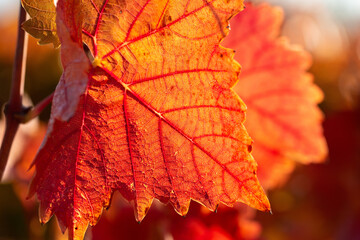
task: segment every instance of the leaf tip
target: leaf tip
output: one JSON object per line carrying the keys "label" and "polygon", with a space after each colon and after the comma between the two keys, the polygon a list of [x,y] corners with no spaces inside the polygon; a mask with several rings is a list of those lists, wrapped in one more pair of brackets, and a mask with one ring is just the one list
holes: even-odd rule
{"label": "leaf tip", "polygon": [[[80,240],[84,239],[85,235],[89,225],[89,223],[88,221],[84,221],[80,219],[78,220],[80,221],[73,221],[70,226],[68,226],[68,239],[75,240]],[[62,223],[58,217],[58,222],[61,229],[64,234],[65,232],[65,231],[67,228],[67,227],[63,222]]]}
{"label": "leaf tip", "polygon": [[48,206],[46,205],[42,202],[40,202],[39,211],[39,218],[40,218],[39,220],[41,224],[44,224],[48,222],[53,214],[52,209]]}
{"label": "leaf tip", "polygon": [[215,208],[214,213],[217,213],[219,205],[218,203]]}
{"label": "leaf tip", "polygon": [[184,205],[180,204],[179,206],[175,207],[176,212],[183,217],[185,217],[187,215],[189,208],[190,202],[185,203]]}
{"label": "leaf tip", "polygon": [[142,208],[138,207],[134,208],[135,218],[135,220],[139,223],[143,222],[142,221],[145,217],[149,209],[149,206],[145,206],[147,207],[140,207]]}
{"label": "leaf tip", "polygon": [[265,212],[267,212],[272,213],[272,212],[271,208],[270,203],[267,196],[265,195],[264,194],[264,198],[259,200],[259,202],[257,206],[254,206],[259,210]]}

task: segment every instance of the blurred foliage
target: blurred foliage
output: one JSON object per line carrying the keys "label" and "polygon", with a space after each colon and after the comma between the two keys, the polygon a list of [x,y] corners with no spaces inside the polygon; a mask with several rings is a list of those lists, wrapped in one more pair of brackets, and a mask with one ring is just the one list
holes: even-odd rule
{"label": "blurred foliage", "polygon": [[316,83],[321,87],[325,94],[325,100],[321,105],[326,113],[347,109],[355,109],[359,103],[360,89],[360,57],[359,46],[360,32],[345,28],[345,26],[335,21],[325,13],[314,15],[307,13],[298,12],[288,16],[283,28],[283,34],[288,37],[292,43],[296,43],[301,45],[313,55],[313,65],[310,70],[314,75]]}
{"label": "blurred foliage", "polygon": [[360,111],[341,111],[328,116],[324,124],[325,135],[327,139],[329,148],[329,158],[326,164],[303,166],[299,166],[286,185],[282,188],[274,191],[269,194],[273,209],[273,215],[270,216],[262,213],[258,213],[257,220],[262,223],[263,229],[263,238],[268,240],[299,239],[360,239],[360,128]]}
{"label": "blurred foliage", "polygon": [[0,237],[2,239],[28,239],[28,227],[29,225],[25,217],[25,212],[20,201],[17,196],[13,189],[11,184],[2,184],[0,187]]}

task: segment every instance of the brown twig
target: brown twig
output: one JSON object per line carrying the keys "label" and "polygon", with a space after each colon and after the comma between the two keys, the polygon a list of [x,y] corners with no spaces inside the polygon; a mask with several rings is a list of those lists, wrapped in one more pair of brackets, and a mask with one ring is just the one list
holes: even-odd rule
{"label": "brown twig", "polygon": [[26,13],[24,9],[20,6],[20,10],[18,28],[18,33],[16,51],[14,62],[11,89],[9,102],[6,105],[4,111],[6,119],[6,123],[5,132],[0,151],[0,180],[2,179],[3,175],[8,159],[10,151],[12,144],[20,123],[18,119],[15,116],[23,111],[22,99],[24,88],[24,83],[26,64],[27,47],[28,37],[26,33],[22,30],[21,25],[26,19]]}
{"label": "brown twig", "polygon": [[48,96],[36,105],[36,106],[29,108],[29,111],[24,110],[23,114],[19,115],[16,115],[17,119],[22,123],[26,123],[28,122],[39,115],[44,109],[47,106],[51,103],[54,95],[54,92]]}

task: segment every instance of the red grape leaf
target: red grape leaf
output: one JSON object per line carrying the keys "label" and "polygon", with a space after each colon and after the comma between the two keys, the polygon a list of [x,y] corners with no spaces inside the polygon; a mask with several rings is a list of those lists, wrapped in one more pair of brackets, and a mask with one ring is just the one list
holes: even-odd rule
{"label": "red grape leaf", "polygon": [[42,0],[38,1],[30,0],[21,0],[25,9],[32,18],[27,21],[23,24],[24,29],[36,38],[40,38],[39,44],[44,44],[53,42],[55,47],[59,46],[60,44],[56,30],[59,32],[59,37],[62,44],[61,51],[61,59],[64,70],[54,96],[55,102],[62,101],[62,104],[57,107],[53,112],[55,118],[67,121],[73,115],[76,110],[80,95],[84,93],[88,79],[87,72],[90,66],[89,60],[83,50],[82,35],[82,30],[81,26],[82,22],[79,0],[69,0],[65,5],[61,2],[58,8],[63,10],[56,12],[53,0]]}
{"label": "red grape leaf", "polygon": [[35,38],[39,39],[39,44],[46,44],[53,43],[54,47],[60,47],[60,42],[56,32],[56,21],[55,23],[56,16],[56,12],[54,2],[53,0],[21,0],[21,4],[30,16],[31,18],[23,23],[23,28],[30,34]]}
{"label": "red grape leaf", "polygon": [[254,140],[254,149],[253,154],[259,165],[258,175],[260,180],[265,188],[271,188],[285,180],[287,175],[292,171],[296,162],[306,163],[323,162],[327,153],[327,148],[321,125],[322,114],[317,105],[323,98],[321,90],[313,84],[312,76],[305,71],[311,64],[311,56],[298,46],[290,45],[286,38],[278,37],[283,18],[282,9],[264,4],[256,6],[249,4],[245,11],[235,17],[231,22],[232,31],[230,36],[224,42],[224,46],[230,47],[236,50],[235,58],[242,66],[242,72],[240,76],[240,80],[234,89],[248,106],[246,127]]}
{"label": "red grape leaf", "polygon": [[[212,213],[203,207],[197,208],[193,208],[189,211],[189,215],[184,219],[170,219],[168,224],[172,235],[174,239],[242,239],[260,239],[261,229],[260,224],[252,219],[255,217],[256,212],[244,205],[238,205],[233,208],[225,208],[220,206],[216,213]],[[192,237],[185,237],[190,236]]]}
{"label": "red grape leaf", "polygon": [[79,16],[80,8],[80,0],[70,0],[65,3],[61,0],[58,4],[57,10],[58,14],[56,19],[60,40],[62,44],[61,49],[61,59],[64,70],[56,89],[53,101],[62,104],[57,104],[55,108],[52,109],[53,118],[65,121],[69,120],[75,112],[81,95],[85,92],[88,80],[88,72],[90,67],[90,63],[86,55],[83,50],[82,35],[82,30],[81,28],[82,20]]}
{"label": "red grape leaf", "polygon": [[[57,113],[68,96],[57,92],[70,88],[61,82],[74,81],[72,73],[63,77],[55,94],[49,128],[46,138],[34,162],[36,174],[30,187],[30,196],[36,193],[40,202],[40,217],[42,222],[47,222],[52,215],[56,215],[63,230],[68,227],[70,239],[82,239],[88,224],[95,225],[104,207],[109,205],[111,194],[117,190],[133,204],[137,221],[142,221],[154,198],[171,203],[179,214],[183,215],[187,213],[191,198],[214,211],[220,202],[230,206],[239,201],[261,210],[270,210],[269,202],[256,177],[257,165],[250,154],[252,141],[243,126],[245,106],[231,88],[237,82],[240,66],[233,59],[233,51],[219,46],[219,42],[228,32],[228,20],[242,9],[242,1],[137,1],[83,1],[81,6],[83,37],[94,57],[93,66],[89,72],[86,90],[80,98],[75,114],[66,122],[60,121]],[[71,38],[62,39],[62,44],[76,39],[77,21],[64,21],[70,33]],[[60,0],[58,4],[58,16],[64,16],[64,10],[71,9],[72,2]],[[78,61],[79,56],[73,54],[61,57],[69,59],[69,63]]]}

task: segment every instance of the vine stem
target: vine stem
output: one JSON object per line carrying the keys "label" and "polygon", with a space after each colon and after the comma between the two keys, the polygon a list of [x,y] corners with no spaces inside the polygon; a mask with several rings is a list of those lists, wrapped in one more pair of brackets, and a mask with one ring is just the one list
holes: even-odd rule
{"label": "vine stem", "polygon": [[16,116],[21,123],[26,123],[28,122],[39,115],[44,109],[47,106],[52,102],[54,94],[54,92],[52,93],[40,102],[35,106],[31,108],[30,107],[28,113],[26,108],[25,111],[26,112],[18,116],[16,114]]}
{"label": "vine stem", "polygon": [[24,85],[26,64],[27,48],[28,36],[23,29],[22,31],[21,24],[27,19],[27,15],[20,3],[20,9],[18,27],[18,32],[16,50],[13,68],[13,72],[12,79],[10,97],[9,102],[5,105],[5,109],[4,109],[6,125],[5,128],[5,132],[2,143],[0,151],[0,180],[2,179],[3,175],[8,159],[11,147],[20,123],[19,119],[15,115],[19,114],[25,109],[22,103],[22,99],[24,90]]}

